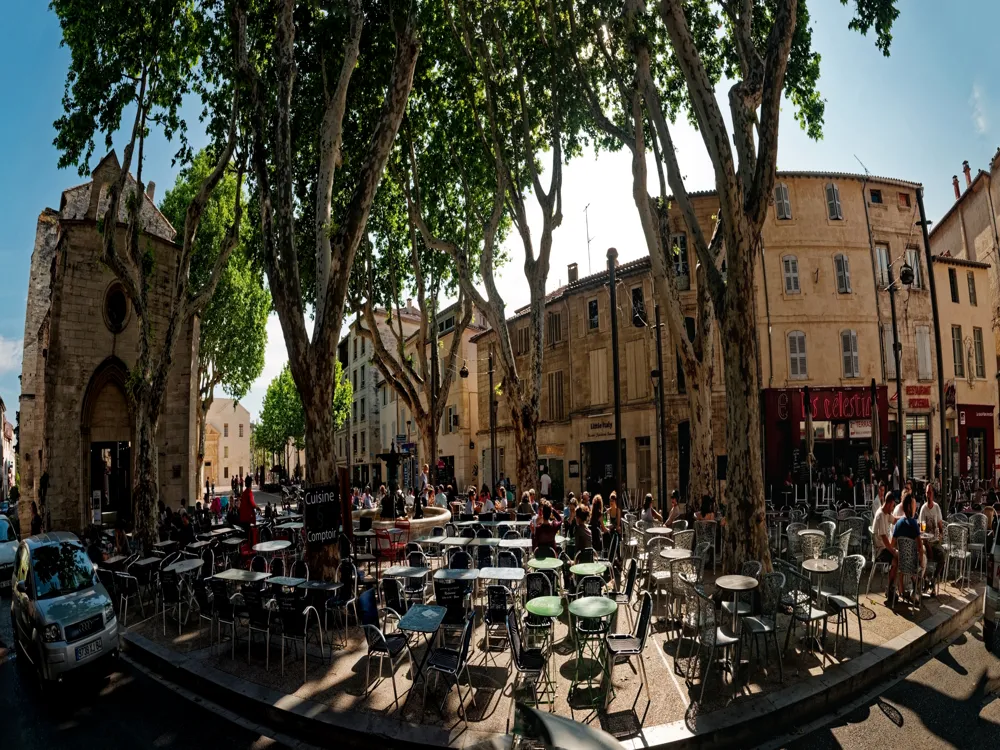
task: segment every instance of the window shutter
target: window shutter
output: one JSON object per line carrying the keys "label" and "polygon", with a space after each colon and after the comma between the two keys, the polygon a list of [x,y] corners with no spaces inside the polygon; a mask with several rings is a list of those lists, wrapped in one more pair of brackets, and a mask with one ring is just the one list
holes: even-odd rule
{"label": "window shutter", "polygon": [[858,345],[856,332],[852,331],[850,333],[851,341],[853,362],[852,377],[859,377],[860,373]]}
{"label": "window shutter", "polygon": [[844,377],[851,377],[853,360],[851,338],[851,331],[843,331],[841,334],[841,341],[843,365],[843,373]]}
{"label": "window shutter", "polygon": [[886,372],[887,378],[896,378],[895,358],[893,348],[894,339],[891,327],[885,327],[883,330],[884,350],[885,354]]}
{"label": "window shutter", "polygon": [[826,197],[828,208],[828,217],[832,219],[836,218],[836,204],[834,194],[834,187],[832,183],[826,185]]}
{"label": "window shutter", "polygon": [[787,220],[792,218],[788,188],[784,183],[781,186],[782,197],[784,209],[784,215]]}
{"label": "window shutter", "polygon": [[788,341],[790,360],[790,375],[793,377],[800,377],[801,375],[799,368],[798,351],[798,335],[794,333],[788,336]]}
{"label": "window shutter", "polygon": [[645,360],[645,352],[644,341],[640,339],[631,341],[626,344],[626,353],[627,379],[629,390],[629,396],[630,400],[645,399],[648,395],[649,378]]}
{"label": "window shutter", "polygon": [[800,292],[798,273],[797,257],[793,256],[787,256],[783,259],[785,282],[785,289],[786,293],[796,293]]}
{"label": "window shutter", "polygon": [[604,347],[600,349],[592,350],[589,355],[590,361],[591,399],[591,405],[597,405],[607,403],[607,392],[608,388],[607,375],[607,351]]}
{"label": "window shutter", "polygon": [[918,362],[918,380],[929,380],[932,378],[931,347],[929,327],[925,326],[918,326],[916,329],[916,335]]}
{"label": "window shutter", "polygon": [[846,255],[842,254],[835,255],[835,266],[837,279],[838,293],[846,294],[851,292],[849,263]]}

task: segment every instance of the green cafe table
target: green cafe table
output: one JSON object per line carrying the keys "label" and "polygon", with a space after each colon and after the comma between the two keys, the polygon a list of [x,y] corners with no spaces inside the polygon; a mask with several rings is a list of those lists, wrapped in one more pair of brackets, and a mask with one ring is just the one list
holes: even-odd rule
{"label": "green cafe table", "polygon": [[560,558],[552,557],[547,558],[532,558],[528,560],[526,564],[528,568],[537,571],[554,571],[562,568],[564,563]]}
{"label": "green cafe table", "polygon": [[[539,617],[550,618],[549,642],[551,644],[554,637],[554,631],[551,621],[561,616],[563,612],[562,596],[540,596],[529,600],[525,605],[525,610],[531,614]],[[552,649],[550,648],[549,660],[554,662],[553,659]]]}
{"label": "green cafe table", "polygon": [[580,563],[570,567],[570,572],[578,576],[602,575],[608,567],[608,563],[600,561],[590,563]]}
{"label": "green cafe table", "polygon": [[[585,680],[580,680],[580,666],[587,651],[601,669],[602,681],[607,669],[604,658],[605,651],[604,642],[607,633],[611,626],[610,618],[618,611],[618,605],[613,599],[597,596],[579,598],[569,603],[569,612],[575,618],[586,621],[584,625],[585,632],[576,633],[577,651],[576,668],[570,690],[580,685],[584,685],[589,689],[594,689],[593,676]],[[599,699],[603,703],[603,697]]]}

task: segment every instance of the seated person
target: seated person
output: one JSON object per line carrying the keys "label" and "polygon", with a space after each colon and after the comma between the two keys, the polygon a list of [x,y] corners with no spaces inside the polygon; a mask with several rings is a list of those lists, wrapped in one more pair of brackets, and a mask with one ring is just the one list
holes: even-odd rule
{"label": "seated person", "polygon": [[663,522],[663,517],[653,506],[653,497],[651,493],[647,493],[643,502],[643,507],[640,519],[648,524],[661,523]]}
{"label": "seated person", "polygon": [[[893,541],[902,538],[915,539],[919,564],[921,568],[925,567],[923,544],[920,535],[920,525],[914,517],[915,507],[915,500],[913,495],[904,491],[904,496],[901,504],[903,508],[903,517],[897,520],[893,529]],[[902,591],[902,578],[898,569],[898,553],[897,556],[897,575],[899,579],[897,583],[897,590]],[[914,602],[919,602],[920,591],[913,591]]]}
{"label": "seated person", "polygon": [[893,526],[892,515],[896,502],[896,496],[894,492],[886,492],[880,507],[874,516],[871,530],[873,549],[873,558],[876,563],[885,563],[890,565],[886,595],[886,606],[891,608],[895,603],[896,585],[897,554],[891,534]]}

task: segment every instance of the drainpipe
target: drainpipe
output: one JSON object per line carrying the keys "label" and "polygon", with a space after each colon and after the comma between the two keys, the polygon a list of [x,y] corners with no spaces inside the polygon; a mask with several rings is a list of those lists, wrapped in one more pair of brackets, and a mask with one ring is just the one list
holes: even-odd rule
{"label": "drainpipe", "polygon": [[765,313],[767,324],[768,354],[769,362],[769,375],[768,388],[773,387],[774,374],[773,357],[773,341],[771,327],[771,319],[769,301],[769,294],[767,282],[766,262],[764,252],[764,244],[762,240],[760,250],[762,266],[762,275],[765,305]]}
{"label": "drainpipe", "polygon": [[883,382],[887,382],[885,363],[885,356],[883,324],[881,314],[876,257],[874,239],[870,220],[870,216],[865,193],[868,180],[867,175],[862,180],[862,201],[864,209],[870,249],[870,258],[873,276],[873,282],[875,293],[876,307],[879,335],[879,345],[881,358],[882,378]]}

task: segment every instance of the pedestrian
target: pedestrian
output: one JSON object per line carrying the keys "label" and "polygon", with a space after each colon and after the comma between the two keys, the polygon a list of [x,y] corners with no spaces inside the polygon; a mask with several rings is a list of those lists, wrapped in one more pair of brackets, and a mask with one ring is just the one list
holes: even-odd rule
{"label": "pedestrian", "polygon": [[604,542],[607,531],[604,520],[603,505],[603,499],[600,495],[596,495],[591,507],[590,520],[590,527],[592,538],[592,545],[597,553],[601,553],[604,549]]}
{"label": "pedestrian", "polygon": [[517,507],[516,511],[518,515],[531,515],[535,512],[532,506],[529,493],[526,491],[522,493],[521,500]]}
{"label": "pedestrian", "polygon": [[540,497],[543,499],[550,499],[550,493],[552,481],[551,477],[548,472],[546,466],[542,465],[540,468],[540,474],[539,483]]}
{"label": "pedestrian", "polygon": [[653,497],[651,493],[647,493],[644,499],[643,508],[640,519],[648,524],[658,523],[662,523],[663,519],[661,514],[653,507]]}
{"label": "pedestrian", "polygon": [[212,515],[217,522],[220,519],[222,511],[221,506],[221,502],[219,497],[212,497],[210,503],[210,511]]}
{"label": "pedestrian", "polygon": [[256,526],[256,510],[257,508],[251,488],[247,487],[239,497],[239,516],[240,524],[244,529],[247,535],[247,538],[252,540],[251,529]]}

